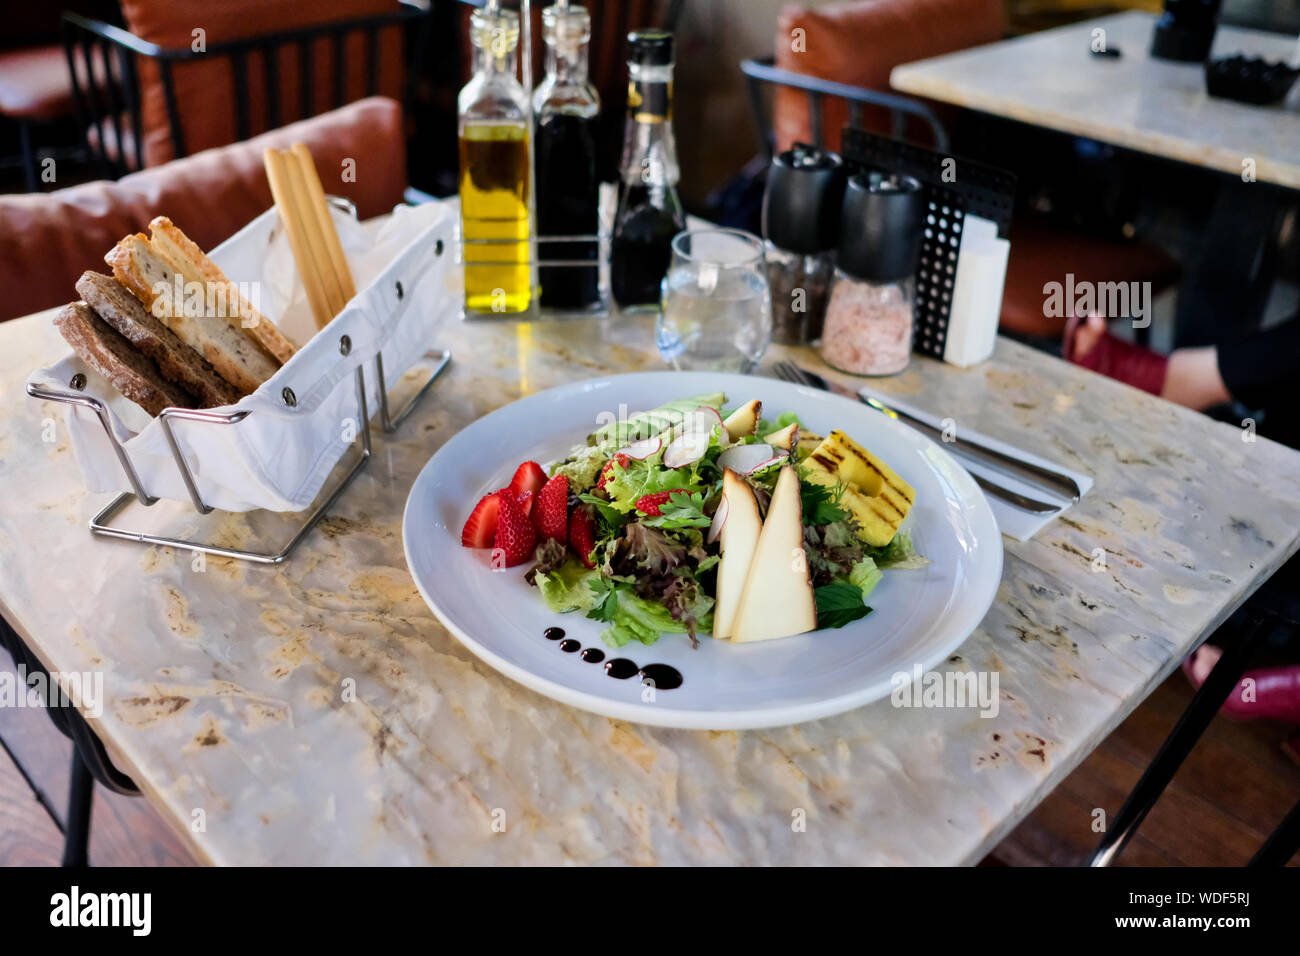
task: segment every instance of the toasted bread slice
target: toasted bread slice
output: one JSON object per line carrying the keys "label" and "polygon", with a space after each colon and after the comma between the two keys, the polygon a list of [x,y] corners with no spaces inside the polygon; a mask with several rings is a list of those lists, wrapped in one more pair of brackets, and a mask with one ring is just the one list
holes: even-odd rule
{"label": "toasted bread slice", "polygon": [[191,392],[203,408],[232,404],[240,399],[239,391],[215,373],[210,364],[152,315],[137,299],[112,277],[87,270],[76,284],[77,291],[99,316],[140,351],[154,361],[163,377]]}
{"label": "toasted bread slice", "polygon": [[181,273],[186,282],[217,283],[226,288],[229,306],[227,318],[230,323],[248,335],[272,357],[282,364],[288,361],[296,351],[296,346],[270,321],[261,315],[240,293],[237,285],[229,280],[215,263],[167,217],[157,217],[150,222],[151,247]]}
{"label": "toasted bread slice", "polygon": [[55,317],[54,323],[79,358],[124,396],[141,407],[151,416],[156,416],[166,407],[195,408],[196,404],[194,397],[175,384],[164,379],[153,361],[133,348],[127,340],[101,319],[87,303],[79,301],[64,306]]}
{"label": "toasted bread slice", "polygon": [[272,359],[259,350],[249,337],[225,320],[199,315],[185,315],[184,300],[178,301],[175,294],[177,271],[153,250],[143,233],[124,237],[104,258],[112,268],[114,277],[185,343],[206,359],[217,373],[243,395],[250,393],[274,374],[278,367]]}

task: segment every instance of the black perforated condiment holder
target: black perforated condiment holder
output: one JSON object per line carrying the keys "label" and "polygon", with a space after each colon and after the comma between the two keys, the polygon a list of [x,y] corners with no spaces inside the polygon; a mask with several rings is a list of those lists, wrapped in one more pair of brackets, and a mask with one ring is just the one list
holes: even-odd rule
{"label": "black perforated condiment holder", "polygon": [[854,127],[844,128],[841,155],[852,169],[875,169],[903,174],[919,179],[926,193],[926,221],[917,268],[913,350],[925,355],[943,359],[964,217],[968,212],[997,223],[999,236],[1006,239],[1010,226],[1016,187],[1016,176],[1006,170],[873,134]]}

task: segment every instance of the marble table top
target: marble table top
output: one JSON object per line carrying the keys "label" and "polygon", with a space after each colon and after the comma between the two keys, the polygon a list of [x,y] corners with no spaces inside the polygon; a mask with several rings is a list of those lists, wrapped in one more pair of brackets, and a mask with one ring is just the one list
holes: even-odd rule
{"label": "marble table top", "polygon": [[[1180,64],[1149,57],[1154,15],[1136,10],[898,66],[891,73],[891,85],[897,90],[1239,176],[1246,160],[1253,160],[1255,179],[1300,190],[1300,82],[1284,104],[1262,108],[1207,96],[1202,64]],[[1298,51],[1295,37],[1223,26],[1217,30],[1212,56],[1242,53],[1290,62]],[[1093,56],[1090,52],[1094,30],[1104,30],[1107,45],[1122,52],[1119,58]]]}
{"label": "marble table top", "polygon": [[[59,409],[23,395],[25,375],[65,350],[46,313],[0,326],[0,609],[51,669],[104,673],[105,704],[92,723],[118,761],[202,859],[217,863],[956,864],[977,862],[1300,544],[1300,455],[1008,341],[985,364],[964,371],[923,358],[879,387],[987,434],[1003,437],[1096,477],[1096,486],[1075,508],[1024,544],[1007,540],[1004,578],[992,610],[944,669],[998,673],[1000,713],[987,720],[971,709],[895,709],[887,699],[833,718],[760,732],[690,732],[627,724],[572,709],[519,686],[482,663],[447,633],[422,602],[403,563],[400,524],[406,493],[423,463],[458,429],[515,398],[574,379],[659,366],[648,320],[481,321],[448,326],[437,344],[453,349],[453,365],[393,440],[378,436],[371,464],[286,565],[265,567],[91,537],[85,523],[105,501],[82,491]],[[233,543],[250,544],[257,520],[216,513],[202,521]],[[186,508],[161,504],[148,511],[175,533],[201,524]],[[772,349],[830,375],[810,351]]]}

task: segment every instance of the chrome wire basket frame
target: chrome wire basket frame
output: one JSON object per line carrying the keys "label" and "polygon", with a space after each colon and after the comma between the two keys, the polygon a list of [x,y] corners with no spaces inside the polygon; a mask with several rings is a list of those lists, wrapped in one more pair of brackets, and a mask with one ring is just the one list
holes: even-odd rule
{"label": "chrome wire basket frame", "polygon": [[[229,548],[201,541],[130,530],[109,523],[133,500],[148,508],[161,499],[148,493],[124,446],[115,436],[104,401],[84,393],[85,377],[79,373],[74,376],[67,389],[53,389],[28,382],[27,391],[33,398],[88,408],[94,412],[123,469],[132,491],[122,493],[88,521],[92,534],[149,545],[158,545],[269,565],[282,564],[324,516],[368,462],[372,453],[369,409],[365,389],[365,366],[355,369],[360,431],[361,452],[321,503],[313,509],[282,548],[272,553]],[[200,409],[166,408],[159,414],[164,434],[195,511],[204,516],[215,510],[204,502],[194,475],[183,455],[173,425],[174,419],[224,426],[237,424],[253,413],[248,410],[221,411]],[[381,354],[375,356],[375,368],[379,389],[379,418],[385,434],[396,431],[452,360],[450,351],[445,349],[428,351],[423,357],[434,361],[432,373],[398,412],[391,413]],[[291,406],[296,400],[288,387],[282,393],[283,401]],[[346,336],[340,342],[340,352],[345,355],[351,348]]]}

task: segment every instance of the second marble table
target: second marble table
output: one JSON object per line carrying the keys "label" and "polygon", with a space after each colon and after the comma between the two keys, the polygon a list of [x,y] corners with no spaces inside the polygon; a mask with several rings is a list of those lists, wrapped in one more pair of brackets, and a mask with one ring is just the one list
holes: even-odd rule
{"label": "second marble table", "polygon": [[[1186,163],[1207,167],[1240,178],[1247,169],[1260,181],[1300,190],[1300,83],[1293,89],[1287,105],[1259,107],[1207,96],[1203,66],[1151,59],[1148,52],[1155,17],[1143,12],[1127,12],[902,65],[892,71],[890,84],[900,91]],[[1296,50],[1296,38],[1254,30],[1219,27],[1211,55],[1261,55],[1271,60],[1289,61]],[[1090,52],[1097,37],[1122,54],[1117,57],[1095,56]]]}

